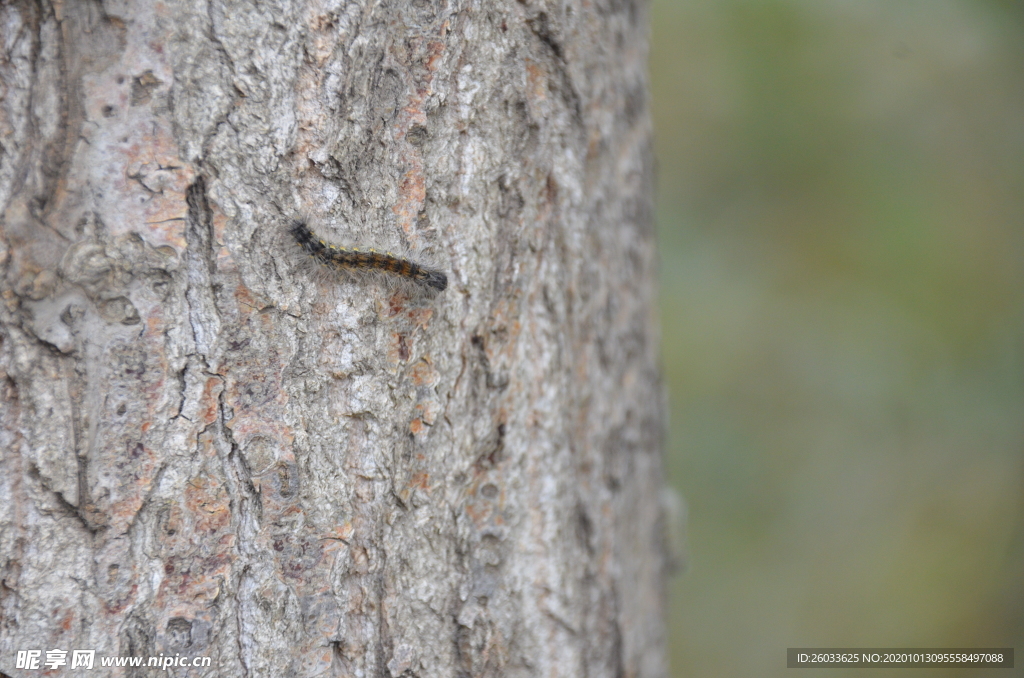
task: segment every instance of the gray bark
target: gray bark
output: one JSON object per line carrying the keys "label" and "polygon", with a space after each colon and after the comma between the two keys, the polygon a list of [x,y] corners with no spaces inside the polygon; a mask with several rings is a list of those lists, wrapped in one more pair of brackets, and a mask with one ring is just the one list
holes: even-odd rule
{"label": "gray bark", "polygon": [[[96,649],[98,655],[211,657],[209,669],[104,669],[104,675],[342,676],[663,676],[663,539],[659,506],[661,413],[653,291],[652,174],[646,84],[646,5],[626,0],[577,4],[528,0],[298,1],[25,0],[0,6],[0,239],[0,443],[2,451],[0,546],[0,672],[39,676],[14,668],[17,650]],[[287,235],[297,216],[337,243],[407,250],[447,271],[450,288],[434,297],[369,279],[319,274]]]}

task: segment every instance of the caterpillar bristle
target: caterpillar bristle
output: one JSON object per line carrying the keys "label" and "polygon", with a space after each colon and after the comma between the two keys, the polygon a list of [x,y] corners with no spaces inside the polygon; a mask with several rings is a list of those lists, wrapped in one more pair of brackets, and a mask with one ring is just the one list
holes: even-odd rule
{"label": "caterpillar bristle", "polygon": [[447,288],[447,275],[441,271],[388,252],[381,252],[371,249],[347,248],[329,244],[312,231],[304,221],[296,220],[288,231],[302,250],[319,264],[330,269],[345,272],[376,271],[394,275],[440,292]]}

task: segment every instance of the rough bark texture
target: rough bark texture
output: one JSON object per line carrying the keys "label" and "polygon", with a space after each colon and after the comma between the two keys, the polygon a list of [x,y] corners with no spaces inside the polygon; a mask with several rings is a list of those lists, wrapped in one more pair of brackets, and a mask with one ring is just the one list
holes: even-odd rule
{"label": "rough bark texture", "polygon": [[[117,669],[103,675],[338,676],[662,676],[662,551],[659,504],[661,407],[654,322],[650,131],[646,98],[646,6],[627,0],[568,3],[535,0],[235,1],[25,0],[0,6],[0,176],[2,307],[0,342],[0,501],[0,672],[39,676],[14,667],[17,649],[96,649],[99,655],[210,656],[208,669]],[[346,244],[410,249],[448,271],[450,288],[434,298],[364,280],[316,275],[286,234],[294,217],[305,216],[324,237]]]}

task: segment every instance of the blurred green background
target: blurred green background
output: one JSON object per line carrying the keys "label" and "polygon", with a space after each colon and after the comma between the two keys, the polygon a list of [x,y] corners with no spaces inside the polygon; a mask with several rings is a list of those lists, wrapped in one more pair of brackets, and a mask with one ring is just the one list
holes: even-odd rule
{"label": "blurred green background", "polygon": [[[669,478],[688,506],[687,568],[671,582],[670,655],[673,676],[783,676],[789,646],[1024,647],[1024,3],[1018,1],[654,0],[651,66],[658,160],[663,357],[670,394]],[[816,676],[908,676],[907,670],[808,670]],[[992,671],[946,670],[913,673],[931,676],[993,675]]]}

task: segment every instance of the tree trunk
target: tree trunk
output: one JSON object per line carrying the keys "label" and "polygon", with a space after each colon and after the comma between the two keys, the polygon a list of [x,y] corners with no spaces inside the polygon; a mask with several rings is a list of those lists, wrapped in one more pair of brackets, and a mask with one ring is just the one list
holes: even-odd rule
{"label": "tree trunk", "polygon": [[[0,176],[2,307],[0,311],[0,444],[3,452],[0,539],[0,671],[18,677],[32,650],[69,652],[59,675],[98,675],[71,666],[73,649],[94,649],[96,665],[110,656],[211,658],[208,668],[119,668],[103,675],[312,676],[663,676],[663,540],[659,505],[661,413],[653,287],[652,175],[646,83],[646,5],[627,0],[574,4],[503,0],[299,1],[21,0],[0,7]],[[296,218],[336,244],[401,250],[447,273],[448,288],[440,293],[392,275],[345,275],[305,255],[288,231]]]}

